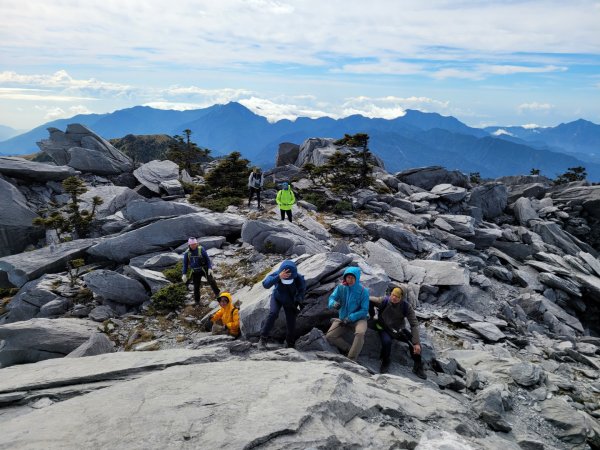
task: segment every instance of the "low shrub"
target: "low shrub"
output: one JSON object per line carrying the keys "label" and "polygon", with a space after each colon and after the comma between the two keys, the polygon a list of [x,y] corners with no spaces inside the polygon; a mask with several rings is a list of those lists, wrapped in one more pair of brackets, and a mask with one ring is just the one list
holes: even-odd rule
{"label": "low shrub", "polygon": [[353,210],[352,203],[348,201],[344,200],[340,200],[342,201],[337,202],[334,207],[334,211],[336,214],[340,214],[347,211],[351,211]]}
{"label": "low shrub", "polygon": [[169,281],[173,283],[179,283],[181,280],[183,265],[182,261],[178,261],[176,265],[170,268],[166,269],[162,272]]}
{"label": "low shrub", "polygon": [[168,310],[172,311],[184,306],[187,293],[187,287],[182,282],[177,284],[169,285],[162,288],[160,290],[153,294],[151,298],[154,309],[158,311],[163,311]]}

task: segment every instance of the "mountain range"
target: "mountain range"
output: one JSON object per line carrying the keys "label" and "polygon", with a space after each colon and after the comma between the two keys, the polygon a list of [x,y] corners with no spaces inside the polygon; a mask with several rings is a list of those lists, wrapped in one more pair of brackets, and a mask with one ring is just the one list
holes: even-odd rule
{"label": "mountain range", "polygon": [[428,165],[440,165],[465,172],[479,172],[484,178],[528,173],[533,168],[539,169],[542,174],[552,178],[566,171],[570,167],[585,166],[590,181],[600,181],[600,125],[581,119],[549,128],[511,127],[494,126],[483,129],[470,127],[451,116],[408,110],[404,116],[389,120],[355,115],[339,119],[324,117],[313,119],[301,117],[293,121],[286,119],[271,123],[238,103],[233,102],[201,109],[185,111],[162,110],[139,106],[104,114],[87,114],[49,122],[30,131],[0,142],[0,154],[25,154],[38,151],[35,142],[48,137],[47,127],[53,127],[64,130],[69,123],[82,123],[107,139],[122,137],[126,135],[181,134],[184,129],[192,129],[192,139],[202,147],[210,148],[215,156],[237,150],[254,163],[265,167],[272,167],[279,144],[283,142],[301,143],[309,137],[324,137],[341,138],[344,134],[367,133],[370,137],[370,149],[384,160],[387,170],[392,171]]}

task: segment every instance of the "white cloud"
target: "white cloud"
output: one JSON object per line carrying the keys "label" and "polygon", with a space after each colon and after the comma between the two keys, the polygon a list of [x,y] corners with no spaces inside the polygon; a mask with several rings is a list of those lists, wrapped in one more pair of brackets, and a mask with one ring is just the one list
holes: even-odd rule
{"label": "white cloud", "polygon": [[530,102],[532,103],[526,103],[520,104],[517,108],[517,109],[519,113],[523,113],[525,111],[537,111],[546,112],[551,110],[555,107],[554,106],[548,103]]}
{"label": "white cloud", "polygon": [[553,65],[537,66],[500,65],[480,64],[476,65],[471,68],[462,69],[456,68],[445,68],[432,72],[431,76],[436,79],[446,79],[451,78],[475,80],[481,80],[490,75],[509,75],[530,73],[532,74],[554,72],[563,72],[567,70],[567,67]]}
{"label": "white cloud", "polygon": [[133,88],[127,85],[115,83],[102,82],[93,78],[87,79],[76,79],[70,76],[66,70],[59,70],[52,74],[20,74],[13,71],[8,71],[0,72],[0,84],[9,85],[22,85],[35,86],[47,88],[59,88],[68,91],[91,91],[118,93],[127,92]]}
{"label": "white cloud", "polygon": [[80,114],[88,114],[93,113],[88,108],[82,105],[78,105],[72,106],[66,109],[56,106],[50,106],[36,105],[35,109],[44,113],[44,120],[50,121],[62,118],[68,118]]}
{"label": "white cloud", "polygon": [[207,106],[203,104],[186,103],[182,103],[165,101],[157,101],[153,102],[147,102],[142,105],[150,107],[157,109],[168,110],[174,110],[183,111],[197,109],[205,108]]}
{"label": "white cloud", "polygon": [[513,134],[504,129],[497,129],[496,131],[492,133],[492,135],[497,136],[505,135],[510,136],[514,136]]}
{"label": "white cloud", "polygon": [[541,126],[536,124],[530,123],[532,124],[525,124],[520,126],[525,129],[530,129],[545,128]]}
{"label": "white cloud", "polygon": [[332,73],[373,74],[382,74],[405,75],[418,74],[423,72],[423,65],[419,64],[407,63],[383,60],[375,63],[367,63],[347,64],[338,69],[333,69]]}
{"label": "white cloud", "polygon": [[285,103],[277,103],[267,99],[255,97],[252,97],[238,101],[256,114],[266,117],[271,122],[275,122],[284,119],[294,120],[298,117],[303,117],[316,118],[325,116],[330,114],[324,111],[314,109],[295,104]]}
{"label": "white cloud", "polygon": [[408,97],[404,98],[391,96],[373,98],[365,96],[348,98],[343,104],[338,116],[342,117],[355,114],[359,114],[368,117],[377,117],[391,119],[405,115],[406,109],[416,109],[424,112],[433,111],[445,111],[449,106],[449,102],[436,100],[426,97]]}

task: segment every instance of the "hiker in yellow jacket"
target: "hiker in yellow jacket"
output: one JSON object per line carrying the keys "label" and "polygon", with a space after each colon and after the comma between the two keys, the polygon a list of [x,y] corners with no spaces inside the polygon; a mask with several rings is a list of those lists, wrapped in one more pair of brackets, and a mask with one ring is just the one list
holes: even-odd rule
{"label": "hiker in yellow jacket", "polygon": [[281,221],[285,220],[285,216],[287,215],[289,221],[292,222],[292,208],[295,203],[295,196],[293,192],[289,183],[285,182],[282,185],[282,189],[277,192],[276,202],[280,209],[281,217]]}
{"label": "hiker in yellow jacket", "polygon": [[226,292],[222,292],[219,296],[218,302],[219,300],[220,309],[210,318],[213,324],[212,331],[213,334],[228,334],[235,337],[239,336],[240,332],[239,319],[239,309],[233,305],[233,301],[230,293]]}

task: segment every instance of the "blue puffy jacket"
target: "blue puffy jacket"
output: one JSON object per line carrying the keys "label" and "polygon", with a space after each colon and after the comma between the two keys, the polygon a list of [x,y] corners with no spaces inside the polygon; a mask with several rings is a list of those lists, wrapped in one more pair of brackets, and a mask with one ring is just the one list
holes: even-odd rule
{"label": "blue puffy jacket", "polygon": [[[306,285],[304,277],[298,273],[296,265],[292,260],[284,260],[277,271],[267,276],[262,283],[264,288],[268,289],[275,285],[272,295],[278,302],[284,305],[290,305],[297,301],[303,300],[306,292]],[[287,285],[282,283],[282,282],[278,275],[285,269],[289,269],[294,280],[292,284]]]}
{"label": "blue puffy jacket", "polygon": [[356,276],[356,283],[352,286],[338,285],[329,298],[328,307],[334,309],[334,303],[337,302],[341,305],[339,312],[339,319],[343,320],[347,318],[352,322],[368,318],[369,304],[369,290],[360,284],[360,277],[361,273],[359,267],[349,267],[344,272],[343,276],[350,274]]}

